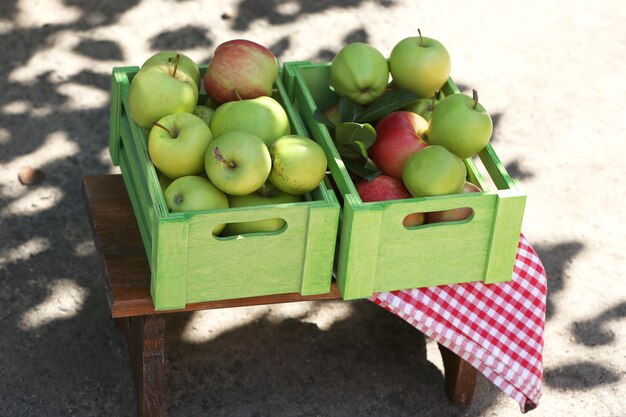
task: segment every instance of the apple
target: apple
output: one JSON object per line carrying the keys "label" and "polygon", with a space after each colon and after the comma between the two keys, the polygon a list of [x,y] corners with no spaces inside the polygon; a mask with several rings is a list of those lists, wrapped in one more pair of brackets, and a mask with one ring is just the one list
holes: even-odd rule
{"label": "apple", "polygon": [[414,154],[408,159],[404,167],[403,174],[403,182],[411,194],[416,197],[432,196],[454,194],[459,193],[464,185],[467,172],[466,167],[462,160],[442,146],[435,145],[431,145]]}
{"label": "apple", "polygon": [[405,38],[395,45],[390,55],[389,66],[395,87],[413,92],[421,97],[432,97],[448,80],[451,68],[450,57],[445,47],[438,41],[421,35],[421,31],[418,30],[419,36]]}
{"label": "apple", "polygon": [[236,39],[222,43],[216,48],[207,68],[204,78],[204,85],[208,96],[217,104],[223,103],[240,99],[251,99],[262,96],[271,96],[273,86],[278,76],[278,62],[274,54],[267,48],[252,41],[241,39]]}
{"label": "apple", "polygon": [[258,189],[267,181],[271,168],[271,158],[267,147],[261,139],[250,133],[239,131],[234,131],[223,134],[215,139],[208,148],[205,158],[205,169],[208,177],[212,183],[227,194],[236,195],[243,195],[248,194]]}
{"label": "apple", "polygon": [[[425,215],[425,223],[430,223],[445,222],[466,220],[472,215],[473,209],[466,207],[440,211],[428,212]],[[461,191],[463,193],[481,192],[482,190],[475,184],[466,181]]]}
{"label": "apple", "polygon": [[[228,197],[230,208],[260,206],[274,204],[281,204],[299,202],[303,200],[303,197],[284,193],[269,183],[266,183],[257,190],[249,194],[240,196],[230,195]],[[268,219],[256,220],[244,222],[232,223],[227,224],[222,235],[227,236],[237,235],[249,233],[268,232],[274,232],[282,229],[286,224],[285,220],[278,218],[270,218]]]}
{"label": "apple", "polygon": [[477,91],[473,89],[473,97],[460,93],[445,97],[437,106],[433,112],[429,121],[428,134],[430,143],[443,146],[462,159],[468,158],[480,152],[490,140],[493,129],[493,124],[490,115],[478,101]]}
{"label": "apple", "polygon": [[405,110],[410,111],[419,115],[423,117],[427,121],[429,121],[431,116],[434,109],[440,101],[437,98],[435,94],[432,98],[422,98],[404,107]]}
{"label": "apple", "polygon": [[359,42],[354,42],[342,48],[332,61],[330,68],[330,86],[341,96],[347,96],[354,102],[363,105],[369,104],[384,93],[389,80],[389,69],[386,58],[375,48],[367,44]]}
{"label": "apple", "polygon": [[166,176],[173,179],[188,175],[196,175],[203,172],[204,162],[204,156],[213,138],[210,130],[203,120],[190,113],[175,113],[164,117],[154,124],[148,136],[148,154],[155,167]]}
{"label": "apple", "polygon": [[278,138],[287,135],[291,132],[290,124],[288,116],[284,109],[279,102],[272,98],[267,96],[258,97],[258,98],[227,102],[221,105],[216,109],[211,119],[210,126],[211,130],[215,137],[221,136],[225,133],[235,131],[242,131],[250,133],[260,138],[269,146]]}
{"label": "apple", "polygon": [[269,181],[280,190],[289,194],[300,195],[311,191],[318,187],[326,174],[327,158],[321,146],[311,139],[296,135],[287,135],[276,140],[272,145],[269,150],[271,156],[272,166],[269,176]]}
{"label": "apple", "polygon": [[167,63],[149,65],[139,70],[132,79],[129,90],[128,101],[130,115],[137,125],[143,128],[151,128],[153,122],[159,120],[167,115],[175,113],[191,113],[196,106],[198,97],[198,88],[190,75],[183,71],[178,71],[178,62],[173,64]]}
{"label": "apple", "polygon": [[199,69],[194,60],[182,53],[174,51],[160,51],[149,58],[143,63],[142,68],[153,65],[166,63],[175,64],[177,54],[179,57],[179,70],[181,70],[188,74],[194,81],[199,88],[200,84],[200,74]]}
{"label": "apple", "polygon": [[375,141],[368,151],[368,156],[374,161],[381,172],[394,178],[401,179],[404,165],[410,156],[429,145],[423,140],[428,124],[424,118],[412,112],[406,111],[396,111],[390,113],[379,120],[375,126],[377,136]]}
{"label": "apple", "polygon": [[207,125],[208,126],[210,126],[210,122],[212,117],[214,113],[214,109],[204,105],[197,105],[194,110],[193,114],[201,118]]}
{"label": "apple", "polygon": [[[197,176],[185,176],[175,180],[169,185],[165,191],[165,198],[168,209],[172,212],[186,212],[210,210],[221,209],[227,209],[229,206],[228,200],[225,194],[211,183],[208,179]],[[225,224],[218,224],[213,230],[213,234],[219,234],[224,228]]]}
{"label": "apple", "polygon": [[[369,181],[361,179],[354,184],[360,197],[363,202],[371,202],[412,198],[412,196],[406,188],[403,182],[396,178],[382,174]],[[422,225],[425,221],[425,217],[424,213],[412,213],[405,217],[403,221],[403,225],[408,227]]]}

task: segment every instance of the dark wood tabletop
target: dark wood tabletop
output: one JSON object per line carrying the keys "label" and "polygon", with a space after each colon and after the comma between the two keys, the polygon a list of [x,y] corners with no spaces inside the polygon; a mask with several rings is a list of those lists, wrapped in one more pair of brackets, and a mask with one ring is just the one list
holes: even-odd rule
{"label": "dark wood tabletop", "polygon": [[121,175],[102,175],[83,177],[83,191],[97,252],[100,257],[104,278],[105,288],[113,318],[198,310],[302,301],[337,299],[342,298],[334,281],[328,294],[305,296],[295,293],[243,298],[188,304],[185,309],[163,311],[155,310],[150,293],[150,269],[141,236],[125,186]]}

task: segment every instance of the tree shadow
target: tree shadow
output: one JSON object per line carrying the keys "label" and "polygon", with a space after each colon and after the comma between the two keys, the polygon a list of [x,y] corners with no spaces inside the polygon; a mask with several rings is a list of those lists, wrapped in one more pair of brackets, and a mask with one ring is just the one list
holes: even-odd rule
{"label": "tree shadow", "polygon": [[[250,28],[251,25],[258,20],[265,20],[272,25],[281,25],[294,22],[302,16],[324,12],[333,9],[346,9],[355,8],[362,4],[366,0],[344,0],[339,2],[331,0],[306,1],[304,0],[242,0],[237,6],[234,18],[231,24],[233,29],[239,31],[244,31]],[[394,2],[388,1],[379,1],[380,4],[387,7],[392,6]]]}
{"label": "tree shadow", "polygon": [[520,159],[518,158],[507,164],[505,168],[506,170],[512,178],[515,178],[520,180],[524,180],[533,178],[536,175],[532,172],[527,170],[522,166],[520,164]]}
{"label": "tree shadow", "polygon": [[548,277],[547,284],[547,294],[546,319],[549,320],[553,318],[556,313],[556,303],[555,299],[558,299],[559,295],[565,288],[567,269],[573,260],[585,247],[582,242],[574,241],[570,241],[549,245],[539,245],[533,246],[535,250],[542,262]]}
{"label": "tree shadow", "polygon": [[89,58],[96,60],[104,60],[102,61],[115,60],[121,61],[124,59],[123,52],[119,45],[116,42],[108,40],[98,40],[84,39],[73,49],[77,52]]}
{"label": "tree shadow", "polygon": [[626,300],[611,307],[609,307],[594,317],[580,322],[574,322],[571,329],[575,339],[576,343],[591,347],[612,344],[615,340],[615,333],[608,327],[612,322],[616,322],[626,318]]}
{"label": "tree shadow", "polygon": [[210,37],[206,28],[200,26],[189,25],[175,30],[162,32],[158,35],[150,39],[150,45],[153,50],[182,50],[200,47],[208,49],[213,46],[213,41]]}
{"label": "tree shadow", "polygon": [[[347,34],[343,39],[341,45],[337,48],[340,48],[351,43],[357,42],[361,42],[365,43],[369,42],[369,35],[366,29],[362,27],[356,28]],[[315,57],[311,57],[313,61],[322,62],[328,62],[333,60],[336,55],[339,51],[339,49],[335,50],[327,49],[320,49]]]}
{"label": "tree shadow", "polygon": [[582,361],[551,369],[547,369],[544,373],[544,380],[548,386],[560,390],[575,390],[580,391],[614,383],[620,381],[620,375],[600,364],[586,361]]}

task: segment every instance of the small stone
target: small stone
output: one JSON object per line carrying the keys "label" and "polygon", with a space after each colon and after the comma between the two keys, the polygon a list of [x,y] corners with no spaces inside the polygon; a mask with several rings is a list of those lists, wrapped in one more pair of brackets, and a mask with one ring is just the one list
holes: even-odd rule
{"label": "small stone", "polygon": [[228,9],[227,9],[222,13],[221,18],[224,20],[228,20],[232,18],[233,14],[232,10]]}
{"label": "small stone", "polygon": [[39,183],[45,179],[45,174],[41,170],[33,168],[30,166],[26,166],[21,168],[18,174],[18,179],[22,185],[31,185]]}

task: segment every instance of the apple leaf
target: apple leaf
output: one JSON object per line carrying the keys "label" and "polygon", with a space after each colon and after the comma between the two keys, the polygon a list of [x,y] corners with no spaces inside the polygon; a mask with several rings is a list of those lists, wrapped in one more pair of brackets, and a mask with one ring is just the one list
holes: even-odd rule
{"label": "apple leaf", "polygon": [[364,145],[366,149],[372,145],[376,139],[376,130],[368,123],[363,124],[351,122],[346,122],[336,126],[335,140],[338,148],[343,145],[358,141]]}
{"label": "apple leaf", "polygon": [[364,107],[352,101],[346,96],[340,98],[339,102],[339,106],[340,120],[343,122],[355,122],[363,112],[365,109]]}
{"label": "apple leaf", "polygon": [[416,101],[421,98],[416,94],[406,90],[392,90],[383,94],[370,105],[367,109],[360,113],[356,121],[360,123],[366,123],[375,121],[394,111],[401,109],[407,105]]}
{"label": "apple leaf", "polygon": [[334,129],[335,128],[335,124],[322,112],[318,109],[316,109],[313,114],[313,119],[327,126]]}
{"label": "apple leaf", "polygon": [[343,159],[346,167],[349,171],[360,177],[370,181],[380,175],[381,173],[378,169],[375,164],[371,159],[367,158],[353,158],[347,157]]}

